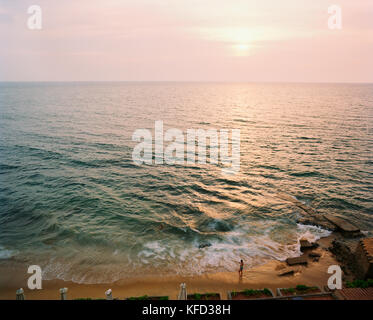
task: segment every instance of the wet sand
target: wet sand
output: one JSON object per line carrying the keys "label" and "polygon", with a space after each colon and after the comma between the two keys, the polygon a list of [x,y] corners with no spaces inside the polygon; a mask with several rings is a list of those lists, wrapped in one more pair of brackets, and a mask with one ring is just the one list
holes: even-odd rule
{"label": "wet sand", "polygon": [[[282,276],[277,275],[280,270],[287,267],[286,262],[274,261],[244,271],[242,279],[238,277],[238,272],[223,272],[190,277],[173,276],[161,277],[149,277],[125,279],[106,284],[79,284],[68,281],[56,280],[44,280],[42,290],[28,290],[27,285],[27,276],[26,271],[17,270],[13,268],[0,268],[0,299],[15,299],[15,291],[22,286],[27,300],[38,299],[60,299],[59,288],[68,287],[68,299],[86,298],[99,299],[105,298],[105,291],[110,288],[113,292],[113,298],[124,299],[128,297],[145,295],[152,296],[169,296],[169,299],[177,299],[180,283],[185,282],[187,286],[187,293],[196,293],[215,292],[220,293],[222,299],[227,299],[227,291],[235,290],[269,288],[275,293],[276,288],[294,286],[298,284],[317,285],[322,288],[327,284],[327,280],[330,276],[327,272],[329,266],[338,263],[330,252],[325,249],[333,238],[329,237],[319,240],[320,248],[313,251],[321,254],[321,258],[316,262],[309,258],[307,266],[295,266],[290,268],[295,270],[294,275]],[[25,277],[19,278],[13,277],[20,272],[25,273]]]}

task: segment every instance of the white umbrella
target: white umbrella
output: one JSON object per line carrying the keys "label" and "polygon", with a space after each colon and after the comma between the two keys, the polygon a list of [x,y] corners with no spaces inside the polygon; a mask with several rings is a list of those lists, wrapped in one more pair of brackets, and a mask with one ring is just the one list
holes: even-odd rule
{"label": "white umbrella", "polygon": [[178,297],[178,300],[187,300],[187,296],[186,285],[185,283],[181,283],[180,285],[180,289]]}
{"label": "white umbrella", "polygon": [[68,288],[60,288],[59,292],[60,291],[61,300],[67,300],[67,296]]}
{"label": "white umbrella", "polygon": [[113,300],[112,294],[112,290],[110,289],[108,289],[105,293],[106,297],[106,300]]}

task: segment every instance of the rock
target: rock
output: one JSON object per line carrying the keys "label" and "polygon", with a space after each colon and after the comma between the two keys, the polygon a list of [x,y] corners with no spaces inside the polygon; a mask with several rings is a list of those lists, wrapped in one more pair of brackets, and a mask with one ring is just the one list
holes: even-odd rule
{"label": "rock", "polygon": [[304,216],[297,219],[297,222],[301,224],[308,225],[317,226],[330,231],[335,231],[336,228],[335,225],[326,220],[322,215],[310,215],[306,217],[304,217]]}
{"label": "rock", "polygon": [[350,272],[354,274],[357,274],[357,269],[355,257],[353,253],[350,248],[345,241],[337,240],[333,240],[331,244],[331,247],[329,247],[329,251],[335,255],[335,257],[340,264],[341,268],[345,274],[350,274]]}
{"label": "rock", "polygon": [[312,244],[306,239],[301,239],[299,240],[300,244],[300,248],[301,250],[304,249],[308,249],[312,248]]}
{"label": "rock", "polygon": [[333,224],[328,221],[314,209],[310,207],[293,197],[287,194],[281,192],[276,195],[281,199],[292,203],[304,212],[305,214],[304,216],[298,219],[298,223],[318,226],[328,230],[334,231],[335,227],[334,224]]}
{"label": "rock", "polygon": [[210,247],[211,245],[211,243],[201,243],[199,246],[200,249],[207,247]]}
{"label": "rock", "polygon": [[317,243],[311,243],[306,239],[300,239],[300,249],[302,252],[308,250],[313,249],[319,246],[318,245]]}
{"label": "rock", "polygon": [[319,262],[320,257],[319,259],[319,257],[315,257],[314,259],[313,257],[313,262]]}
{"label": "rock", "polygon": [[320,258],[321,256],[321,254],[313,252],[311,252],[310,254],[309,252],[309,257],[314,258]]}
{"label": "rock", "polygon": [[329,249],[336,257],[339,262],[347,262],[353,259],[353,255],[350,249],[347,244],[342,241],[338,240],[333,240]]}
{"label": "rock", "polygon": [[303,256],[292,258],[288,258],[286,259],[286,263],[291,266],[293,265],[297,265],[301,264],[302,265],[306,265],[307,263],[307,257],[305,255],[301,255]]}
{"label": "rock", "polygon": [[360,229],[355,226],[345,219],[338,217],[330,215],[325,215],[324,218],[336,226],[337,230],[337,231],[341,232],[342,235],[349,237],[355,237],[361,235],[360,230]]}
{"label": "rock", "polygon": [[294,270],[289,268],[286,268],[277,273],[278,276],[283,276],[294,275]]}
{"label": "rock", "polygon": [[360,240],[360,241],[357,246],[355,253],[355,257],[356,269],[358,277],[362,279],[366,279],[371,278],[373,279],[373,238],[367,238]]}

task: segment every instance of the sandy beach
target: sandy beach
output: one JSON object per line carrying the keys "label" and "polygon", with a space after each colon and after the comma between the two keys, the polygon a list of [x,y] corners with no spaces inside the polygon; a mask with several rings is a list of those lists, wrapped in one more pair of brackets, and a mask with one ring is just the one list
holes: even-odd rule
{"label": "sandy beach", "polygon": [[14,269],[1,270],[0,283],[0,299],[15,299],[15,291],[21,287],[25,290],[26,299],[31,300],[46,299],[50,300],[60,299],[59,288],[68,287],[68,299],[90,298],[95,299],[105,298],[105,291],[110,288],[113,292],[113,298],[124,299],[133,296],[169,296],[170,300],[177,299],[180,283],[186,282],[188,293],[197,293],[214,292],[219,293],[223,300],[227,299],[227,291],[235,290],[268,288],[275,292],[276,288],[289,287],[299,284],[325,286],[329,277],[327,270],[330,265],[338,264],[333,255],[326,249],[333,238],[332,236],[318,240],[320,247],[313,251],[321,254],[319,261],[313,261],[310,257],[307,266],[296,266],[291,268],[295,271],[294,275],[284,276],[278,276],[279,271],[287,267],[286,262],[272,261],[263,265],[244,271],[243,278],[239,279],[238,272],[226,272],[207,274],[191,277],[170,276],[164,277],[148,277],[120,280],[113,283],[101,284],[81,284],[57,280],[43,281],[43,290],[27,290],[27,278],[19,279],[12,277],[15,273]]}

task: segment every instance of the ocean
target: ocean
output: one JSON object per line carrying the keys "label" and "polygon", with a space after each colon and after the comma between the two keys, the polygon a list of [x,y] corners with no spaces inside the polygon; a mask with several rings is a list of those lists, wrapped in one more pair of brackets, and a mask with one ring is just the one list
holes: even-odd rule
{"label": "ocean", "polygon": [[[373,84],[188,83],[142,83],[112,82],[26,83],[0,83],[0,266],[15,265],[41,265],[44,279],[61,279],[84,283],[110,282],[129,277],[173,275],[193,275],[223,271],[237,271],[239,259],[244,259],[246,266],[256,266],[273,259],[282,260],[299,254],[298,238],[306,237],[312,240],[329,235],[328,230],[296,223],[301,210],[278,195],[282,193],[297,199],[323,214],[327,213],[347,217],[367,234],[373,235]],[[164,128],[191,129],[240,129],[240,171],[233,175],[222,175],[221,164],[168,165],[164,164],[136,165],[131,157],[135,143],[131,136],[138,129],[154,130],[155,121],[163,121]]]}

